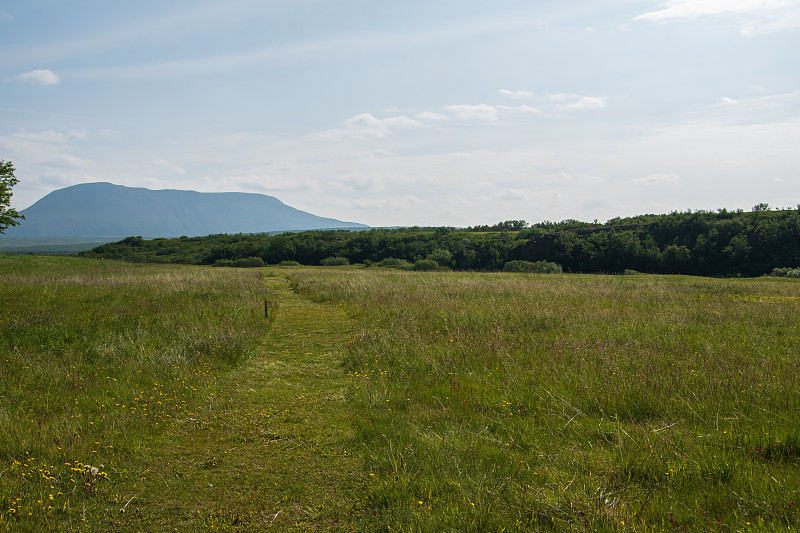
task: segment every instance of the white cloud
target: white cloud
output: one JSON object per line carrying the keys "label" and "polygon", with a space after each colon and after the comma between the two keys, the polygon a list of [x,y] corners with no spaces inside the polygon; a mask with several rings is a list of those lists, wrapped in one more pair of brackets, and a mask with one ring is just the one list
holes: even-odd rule
{"label": "white cloud", "polygon": [[40,185],[49,186],[47,187],[63,188],[75,184],[74,180],[69,178],[65,178],[63,174],[59,173],[44,173],[39,176],[38,181]]}
{"label": "white cloud", "polygon": [[81,140],[87,140],[89,137],[88,131],[84,129],[80,129],[82,130],[70,130],[66,132],[67,135],[74,138]]}
{"label": "white cloud", "polygon": [[536,95],[532,92],[528,91],[514,91],[505,89],[501,89],[497,92],[504,96],[515,99],[529,99],[534,97]]}
{"label": "white cloud", "polygon": [[364,113],[349,119],[345,123],[347,127],[359,132],[366,132],[368,136],[383,137],[388,135],[393,128],[402,127],[412,127],[422,125],[417,121],[404,116],[398,116],[379,119],[368,113]]}
{"label": "white cloud", "polygon": [[581,97],[575,101],[563,105],[561,109],[576,110],[601,109],[607,107],[607,97],[603,96],[604,97]]}
{"label": "white cloud", "polygon": [[48,69],[36,69],[14,76],[15,80],[42,86],[55,85],[59,84],[61,81],[60,77],[50,70]]}
{"label": "white cloud", "polygon": [[540,105],[537,107],[525,104],[515,107],[500,105],[495,106],[496,110],[523,112],[524,113],[540,113],[548,111],[576,111],[596,109],[601,109],[607,107],[608,101],[608,97],[604,96],[589,96],[572,93],[558,93],[539,95],[531,91],[514,91],[502,89],[497,92],[502,95],[514,99],[523,99],[534,100]]}
{"label": "white cloud", "polygon": [[[4,152],[8,157],[23,160],[42,162],[57,157],[59,153],[64,154],[69,148],[69,141],[80,136],[73,131],[66,134],[55,130],[47,130],[39,132],[20,132],[0,137],[0,152]],[[72,156],[65,156],[59,159],[62,162]]]}
{"label": "white cloud", "polygon": [[63,143],[68,140],[66,135],[60,132],[53,130],[45,130],[47,131],[35,132],[18,132],[18,133],[2,137],[2,138],[9,142],[47,143],[52,144]]}
{"label": "white cloud", "polygon": [[520,189],[514,188],[505,188],[492,194],[491,197],[492,200],[501,201],[529,201],[530,197],[526,191]]}
{"label": "white cloud", "polygon": [[632,179],[631,181],[635,183],[654,184],[668,183],[672,183],[680,181],[680,177],[674,174],[669,173],[669,174],[654,173],[646,176]]}
{"label": "white cloud", "polygon": [[417,114],[415,118],[426,121],[445,121],[451,118],[443,114],[428,111],[424,111]]}
{"label": "white cloud", "polygon": [[382,208],[397,206],[407,209],[423,206],[427,204],[426,201],[416,195],[406,194],[393,199],[378,199],[377,201],[369,199],[357,199],[353,200],[354,207],[361,208],[372,208],[376,205],[369,205],[372,203],[377,203]]}
{"label": "white cloud", "polygon": [[342,190],[351,192],[354,191],[365,191],[378,192],[383,190],[382,184],[376,176],[363,173],[347,173],[332,180],[331,185]]}
{"label": "white cloud", "polygon": [[749,19],[741,26],[740,31],[743,35],[750,36],[766,33],[771,33],[800,27],[800,7],[796,0],[671,0],[655,11],[650,11],[634,17],[633,21],[664,22],[680,19],[690,19],[708,16],[737,15],[747,16]]}
{"label": "white cloud", "polygon": [[23,131],[7,135],[0,135],[0,153],[7,159],[15,162],[20,180],[19,186],[15,188],[14,201],[17,208],[24,208],[55,188],[87,181],[98,181],[89,175],[90,169],[96,168],[96,161],[90,157],[74,155],[70,143],[89,135],[80,129],[63,132],[53,130],[47,130],[38,132],[29,132]]}
{"label": "white cloud", "polygon": [[600,184],[605,182],[606,180],[602,177],[590,174],[574,173],[570,173],[562,171],[549,176],[547,182],[553,184],[577,184],[581,185]]}
{"label": "white cloud", "polygon": [[788,116],[796,116],[800,105],[800,91],[795,92],[774,94],[766,94],[755,96],[745,96],[740,98],[722,97],[715,103],[685,116],[689,121],[714,122],[718,124],[740,124],[759,123],[782,120]]}
{"label": "white cloud", "polygon": [[797,3],[784,0],[671,0],[660,9],[636,16],[633,20],[660,21],[681,18],[694,18],[703,16],[718,15],[729,13],[744,13],[748,12],[781,9]]}
{"label": "white cloud", "polygon": [[272,194],[276,192],[301,192],[305,194],[319,189],[318,181],[308,178],[275,176],[264,173],[251,173],[253,174],[206,177],[206,190],[213,191],[220,190],[221,186],[230,191],[257,191]]}
{"label": "white cloud", "polygon": [[11,21],[14,19],[13,15],[7,12],[0,12],[0,20]]}
{"label": "white cloud", "polygon": [[476,105],[451,105],[445,106],[445,109],[451,113],[455,118],[463,120],[494,121],[498,119],[497,109],[496,107],[484,104],[480,104]]}
{"label": "white cloud", "polygon": [[[388,157],[394,155],[394,153],[388,150],[378,149],[372,150],[365,150],[353,153],[349,155],[349,158],[359,160],[370,160],[378,158]],[[344,153],[342,158],[347,158],[348,156]]]}
{"label": "white cloud", "polygon": [[421,127],[425,125],[418,121],[405,116],[397,116],[380,119],[375,117],[369,113],[364,113],[348,119],[344,123],[344,127],[325,131],[321,133],[311,136],[311,138],[321,140],[339,140],[343,138],[361,139],[359,140],[374,138],[385,138],[392,134],[396,129],[412,127]]}
{"label": "white cloud", "polygon": [[606,107],[608,98],[604,96],[585,96],[574,94],[566,94],[562,93],[548,95],[549,100],[556,103],[555,108],[561,110],[582,110],[601,109]]}
{"label": "white cloud", "polygon": [[775,16],[752,20],[741,26],[740,33],[745,36],[751,37],[763,34],[767,34],[800,28],[800,8],[795,8]]}
{"label": "white cloud", "polygon": [[186,170],[183,168],[175,165],[169,161],[162,158],[160,158],[153,161],[152,163],[158,167],[167,169],[177,174],[182,175],[186,175]]}
{"label": "white cloud", "polygon": [[78,157],[70,154],[62,153],[64,154],[53,154],[42,160],[42,164],[49,167],[56,168],[68,169],[87,170],[95,166],[95,162],[91,159]]}
{"label": "white cloud", "polygon": [[[372,54],[384,51],[428,46],[467,39],[474,37],[523,30],[542,26],[542,21],[530,14],[530,8],[520,12],[501,11],[494,16],[482,15],[468,18],[455,18],[442,23],[422,26],[417,30],[345,32],[341,35],[316,40],[282,43],[271,46],[173,61],[157,61],[152,63],[105,67],[91,67],[69,71],[73,77],[132,79],[151,78],[173,78],[219,71],[245,68],[251,65],[262,65],[266,62],[291,58],[313,58],[321,56],[351,57],[353,53]],[[116,28],[112,31],[104,30],[79,41],[46,45],[32,52],[39,57],[73,54],[77,55],[84,50],[107,46],[119,46],[119,42],[138,43],[145,36],[173,33],[172,29],[192,26],[186,21],[187,15],[183,10],[161,22],[150,24],[134,24],[126,28]],[[221,10],[214,2],[210,10],[223,12],[210,17],[202,17],[205,24],[216,25],[221,18],[238,12],[234,9]],[[248,4],[257,3],[250,0],[243,0]]]}

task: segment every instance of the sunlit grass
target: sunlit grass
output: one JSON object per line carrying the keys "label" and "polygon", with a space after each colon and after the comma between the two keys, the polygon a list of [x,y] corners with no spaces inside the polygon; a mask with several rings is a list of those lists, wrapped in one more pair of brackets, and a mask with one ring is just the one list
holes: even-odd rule
{"label": "sunlit grass", "polygon": [[0,530],[47,530],[73,526],[96,517],[98,500],[123,508],[119,487],[146,478],[148,469],[141,460],[142,451],[194,402],[214,388],[218,373],[246,359],[266,329],[262,306],[266,294],[260,272],[226,271],[184,267],[168,268],[52,257],[0,256],[0,515]]}
{"label": "sunlit grass", "polygon": [[[800,370],[795,350],[799,342],[800,282],[788,279],[722,280],[683,277],[420,273],[370,268],[270,268],[258,271],[126,264],[61,258],[0,256],[0,531],[260,531],[264,530],[433,531],[698,531],[787,531],[800,522],[796,503],[800,484]],[[265,297],[280,311],[270,331],[264,318]],[[262,275],[287,275],[299,295],[290,293],[284,279]]]}
{"label": "sunlit grass", "polygon": [[797,500],[800,487],[800,370],[796,350],[800,340],[800,284],[785,280],[721,280],[683,277],[480,274],[458,273],[414,274],[373,269],[326,271],[304,269],[291,274],[298,289],[316,299],[341,302],[357,320],[346,363],[357,422],[358,440],[363,446],[370,486],[368,508],[379,527],[394,531],[634,530],[647,531],[786,529],[800,522]]}

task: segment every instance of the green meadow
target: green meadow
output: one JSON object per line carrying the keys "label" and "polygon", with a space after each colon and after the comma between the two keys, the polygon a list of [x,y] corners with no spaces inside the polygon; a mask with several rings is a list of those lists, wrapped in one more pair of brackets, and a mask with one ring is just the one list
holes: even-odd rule
{"label": "green meadow", "polygon": [[788,531],[800,525],[800,363],[800,281],[786,278],[720,279],[678,276],[415,272],[370,267],[275,267],[239,269],[133,264],[58,257],[0,256],[0,531],[732,531]]}

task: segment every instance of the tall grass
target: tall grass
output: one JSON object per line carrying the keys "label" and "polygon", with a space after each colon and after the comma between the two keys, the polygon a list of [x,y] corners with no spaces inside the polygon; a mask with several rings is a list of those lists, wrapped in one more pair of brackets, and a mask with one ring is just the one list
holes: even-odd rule
{"label": "tall grass", "polygon": [[682,277],[427,273],[363,270],[294,271],[291,276],[298,289],[318,299],[340,301],[357,320],[346,363],[369,483],[368,508],[381,531],[467,531],[580,530],[607,531],[786,530],[800,524],[800,363],[796,352],[800,341],[800,283],[778,279],[726,280]]}
{"label": "tall grass", "polygon": [[159,267],[53,257],[0,256],[0,531],[79,528],[99,498],[124,506],[116,484],[133,483],[147,475],[146,446],[191,403],[211,387],[219,371],[244,360],[264,331],[263,304],[265,293],[260,273],[252,271],[229,271],[184,267]]}

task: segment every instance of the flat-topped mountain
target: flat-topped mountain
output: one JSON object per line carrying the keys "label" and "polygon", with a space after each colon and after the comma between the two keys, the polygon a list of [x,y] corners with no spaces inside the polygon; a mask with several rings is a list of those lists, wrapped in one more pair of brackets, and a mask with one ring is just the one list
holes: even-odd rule
{"label": "flat-topped mountain", "polygon": [[225,233],[232,234],[338,228],[367,228],[367,225],[317,216],[291,207],[272,196],[250,193],[207,193],[179,190],[154,190],[121,186],[105,182],[74,185],[52,192],[21,212],[26,218],[19,226],[6,229],[7,237],[124,237],[128,236],[159,237],[198,236]]}

